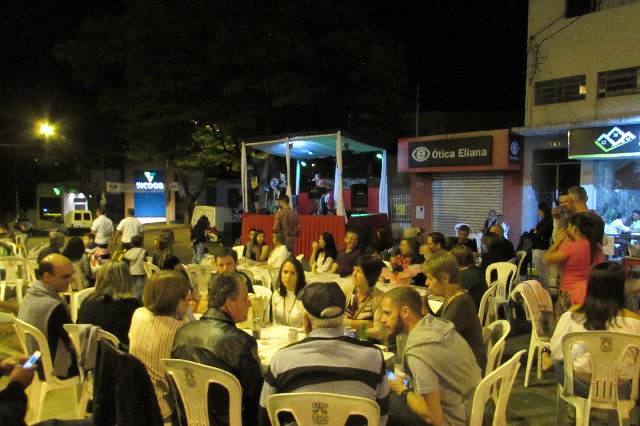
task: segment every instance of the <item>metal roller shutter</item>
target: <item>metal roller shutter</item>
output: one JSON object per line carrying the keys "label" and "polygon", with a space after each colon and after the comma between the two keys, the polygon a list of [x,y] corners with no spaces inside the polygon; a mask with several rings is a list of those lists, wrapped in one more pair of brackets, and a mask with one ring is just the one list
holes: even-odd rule
{"label": "metal roller shutter", "polygon": [[500,213],[502,209],[503,173],[480,173],[446,174],[433,174],[432,190],[433,196],[432,225],[433,231],[442,232],[446,237],[455,235],[454,228],[457,223],[468,223],[473,232],[480,232],[488,215],[489,210],[493,209]]}

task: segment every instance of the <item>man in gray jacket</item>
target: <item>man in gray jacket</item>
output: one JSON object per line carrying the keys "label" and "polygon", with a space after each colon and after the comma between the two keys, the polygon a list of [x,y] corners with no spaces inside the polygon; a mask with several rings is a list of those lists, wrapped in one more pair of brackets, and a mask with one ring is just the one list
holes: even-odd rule
{"label": "man in gray jacket", "polygon": [[408,287],[398,287],[387,292],[382,301],[382,321],[387,327],[389,338],[408,334],[402,358],[404,368],[408,381],[401,377],[389,380],[389,387],[394,393],[390,399],[389,422],[393,424],[400,424],[461,425],[466,425],[466,402],[472,398],[475,388],[481,379],[479,366],[471,349],[464,339],[456,332],[452,323],[429,314],[422,316],[422,301],[417,291]]}

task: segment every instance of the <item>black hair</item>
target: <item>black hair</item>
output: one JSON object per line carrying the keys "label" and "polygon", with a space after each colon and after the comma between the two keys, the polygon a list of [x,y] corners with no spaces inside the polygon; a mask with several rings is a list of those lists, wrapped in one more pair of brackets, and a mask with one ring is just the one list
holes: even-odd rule
{"label": "black hair", "polygon": [[585,322],[584,327],[588,330],[607,330],[608,326],[614,324],[617,313],[624,308],[625,304],[624,288],[626,275],[624,269],[620,264],[613,262],[605,262],[597,264],[593,267],[588,281],[586,297],[584,303],[574,312],[585,315]]}

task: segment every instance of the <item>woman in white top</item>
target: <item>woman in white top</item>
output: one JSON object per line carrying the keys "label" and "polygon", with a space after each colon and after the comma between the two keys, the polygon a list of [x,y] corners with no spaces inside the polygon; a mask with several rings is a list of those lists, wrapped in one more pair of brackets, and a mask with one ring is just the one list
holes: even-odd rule
{"label": "woman in white top", "polygon": [[312,253],[310,259],[311,268],[316,267],[316,273],[322,274],[329,271],[337,255],[337,250],[334,238],[333,238],[332,234],[324,231],[318,241],[312,243]]}
{"label": "woman in white top", "polygon": [[306,286],[306,282],[303,268],[301,262],[292,257],[284,261],[280,271],[277,285],[277,289],[272,296],[272,307],[274,323],[294,327],[303,327],[303,306],[301,301],[298,296],[302,289]]}
{"label": "woman in white top", "polygon": [[144,287],[143,300],[144,307],[138,309],[134,312],[129,333],[129,353],[139,359],[145,366],[152,382],[163,418],[169,421],[171,413],[169,402],[169,389],[160,360],[164,358],[170,358],[176,330],[189,321],[186,317],[191,299],[191,287],[188,279],[182,272],[174,270],[163,270],[153,274]]}
{"label": "woman in white top", "polygon": [[[556,375],[559,382],[564,384],[564,356],[562,350],[562,339],[567,333],[597,330],[640,335],[640,316],[635,313],[624,308],[625,304],[624,287],[626,275],[624,269],[620,264],[612,262],[604,262],[594,266],[588,281],[586,298],[582,305],[575,306],[563,314],[558,322],[550,342],[551,355],[556,366]],[[574,369],[574,391],[577,396],[587,398],[589,394],[591,375],[590,355],[582,344],[575,344],[572,348],[572,353]],[[625,372],[633,371],[631,367],[638,361],[628,351],[624,358],[620,369],[621,373],[618,392],[621,399],[629,399],[631,377],[625,376]]]}
{"label": "woman in white top", "polygon": [[290,254],[285,244],[285,238],[283,233],[278,232],[273,234],[274,248],[269,255],[267,262],[258,262],[258,264],[267,268],[272,269],[280,268],[283,264],[286,259],[290,256]]}

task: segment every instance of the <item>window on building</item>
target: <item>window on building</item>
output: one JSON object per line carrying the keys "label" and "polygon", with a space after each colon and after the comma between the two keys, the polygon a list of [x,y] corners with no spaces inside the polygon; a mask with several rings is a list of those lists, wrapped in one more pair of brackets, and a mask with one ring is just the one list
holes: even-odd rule
{"label": "window on building", "polygon": [[622,6],[636,2],[637,0],[566,0],[566,10],[565,17],[568,18],[575,17],[590,13]]}
{"label": "window on building", "polygon": [[576,101],[585,99],[586,95],[586,75],[581,75],[557,79],[535,82],[535,105],[543,105]]}
{"label": "window on building", "polygon": [[639,93],[640,91],[640,67],[627,68],[614,70],[598,73],[598,98],[625,95]]}

